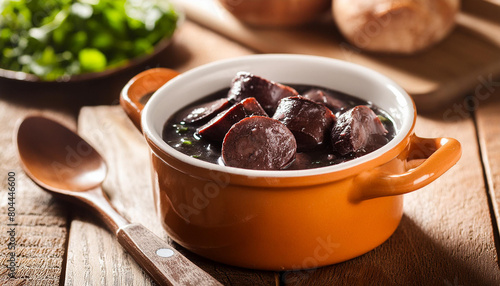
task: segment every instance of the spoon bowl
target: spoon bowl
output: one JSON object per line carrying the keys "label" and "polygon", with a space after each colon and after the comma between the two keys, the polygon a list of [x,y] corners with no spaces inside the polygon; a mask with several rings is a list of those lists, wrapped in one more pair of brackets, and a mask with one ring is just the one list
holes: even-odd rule
{"label": "spoon bowl", "polygon": [[74,192],[79,192],[86,191],[98,187],[105,179],[107,172],[107,167],[105,162],[99,153],[90,145],[79,136],[64,126],[56,122],[41,116],[31,116],[26,118],[20,125],[18,131],[17,142],[21,161],[25,170],[36,183],[51,191],[65,194],[70,190]]}
{"label": "spoon bowl", "polygon": [[17,144],[20,161],[27,175],[36,183],[48,191],[55,194],[60,195],[67,199],[87,206],[101,218],[110,231],[116,235],[119,243],[124,247],[140,266],[145,269],[159,285],[179,285],[183,284],[196,285],[221,285],[220,283],[186,258],[156,235],[140,224],[131,224],[114,209],[101,187],[107,173],[106,163],[99,153],[88,143],[74,132],[62,125],[45,117],[37,116],[29,116],[22,121],[17,130]]}

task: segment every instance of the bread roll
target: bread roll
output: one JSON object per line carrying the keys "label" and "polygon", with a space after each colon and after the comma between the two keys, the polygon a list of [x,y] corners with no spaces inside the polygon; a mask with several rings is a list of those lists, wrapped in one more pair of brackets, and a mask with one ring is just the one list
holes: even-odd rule
{"label": "bread roll", "polygon": [[218,0],[222,5],[237,18],[241,21],[254,26],[271,27],[284,27],[301,25],[314,19],[323,12],[327,12],[331,4],[331,0]]}
{"label": "bread roll", "polygon": [[350,43],[364,50],[378,52],[410,54],[424,49],[443,39],[453,28],[460,4],[459,0],[333,0],[332,10],[334,18],[341,32]]}

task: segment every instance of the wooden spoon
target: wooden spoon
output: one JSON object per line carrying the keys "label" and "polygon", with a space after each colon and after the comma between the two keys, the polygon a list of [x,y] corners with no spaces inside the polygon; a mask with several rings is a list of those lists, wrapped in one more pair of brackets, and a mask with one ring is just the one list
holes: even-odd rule
{"label": "wooden spoon", "polygon": [[23,168],[31,179],[51,193],[83,204],[91,208],[104,222],[110,231],[116,234],[118,241],[132,256],[153,278],[159,285],[223,285],[186,258],[156,235],[140,224],[131,224],[113,208],[101,187],[107,172],[106,163],[95,149],[75,133],[58,123],[46,118],[38,116],[31,116],[24,119],[18,128],[17,139],[17,146]]}

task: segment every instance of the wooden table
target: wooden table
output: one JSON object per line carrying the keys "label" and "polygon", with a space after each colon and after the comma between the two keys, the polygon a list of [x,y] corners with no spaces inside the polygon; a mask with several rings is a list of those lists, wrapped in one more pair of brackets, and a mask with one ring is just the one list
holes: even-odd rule
{"label": "wooden table", "polygon": [[[21,85],[5,80],[0,82],[0,221],[0,285],[149,285],[154,284],[97,220],[82,209],[68,205],[46,193],[27,178],[20,166],[12,140],[16,124],[20,118],[32,113],[41,113],[56,119],[75,129],[98,149],[108,162],[109,174],[104,187],[114,204],[129,220],[141,223],[165,239],[169,240],[154,212],[149,171],[148,152],[144,141],[118,106],[114,106],[120,88],[137,69],[88,86],[81,85],[60,87]],[[225,285],[500,285],[500,273],[498,255],[500,238],[497,222],[500,216],[500,83],[495,83],[480,89],[481,93],[469,94],[468,100],[462,99],[432,114],[419,115],[415,132],[422,137],[447,136],[457,138],[463,146],[463,155],[458,164],[431,185],[405,196],[404,216],[399,227],[389,240],[369,253],[346,262],[318,269],[290,272],[257,271],[227,266],[201,258],[177,246],[185,255]],[[146,65],[150,67],[159,65],[174,68],[182,72],[211,61],[255,53],[254,52],[188,20],[179,32],[172,46],[164,53]],[[15,172],[16,185],[15,210],[15,226],[9,226],[7,181],[10,172]],[[10,228],[15,228],[16,279],[8,279],[9,248]],[[102,106],[82,107],[89,104]]]}

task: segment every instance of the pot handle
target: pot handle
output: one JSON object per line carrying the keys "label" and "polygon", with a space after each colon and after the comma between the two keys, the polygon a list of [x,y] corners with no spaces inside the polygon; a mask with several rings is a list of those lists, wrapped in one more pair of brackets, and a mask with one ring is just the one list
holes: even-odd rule
{"label": "pot handle", "polygon": [[141,121],[141,113],[147,100],[152,93],[153,93],[167,82],[178,75],[180,74],[173,70],[165,68],[154,68],[142,72],[133,77],[123,88],[120,95],[120,104],[130,119],[138,129],[142,132]]}
{"label": "pot handle", "polygon": [[461,158],[461,145],[456,139],[450,138],[421,138],[413,134],[410,139],[409,148],[402,158],[400,157],[394,159],[403,163],[407,171],[401,174],[388,171],[384,165],[369,171],[363,172],[355,177],[353,183],[353,190],[350,194],[350,198],[353,202],[388,196],[396,196],[411,192],[427,185],[442,175],[456,163]]}

